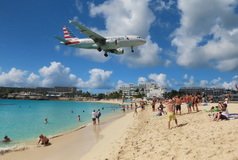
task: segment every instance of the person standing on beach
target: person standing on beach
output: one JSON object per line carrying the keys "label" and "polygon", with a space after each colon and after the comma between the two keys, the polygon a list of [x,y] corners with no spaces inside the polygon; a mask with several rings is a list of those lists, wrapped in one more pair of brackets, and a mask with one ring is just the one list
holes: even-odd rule
{"label": "person standing on beach", "polygon": [[176,113],[177,115],[179,111],[179,115],[181,115],[181,110],[182,98],[181,100],[180,96],[176,96],[175,99],[175,105]]}
{"label": "person standing on beach", "polygon": [[152,110],[154,113],[155,109],[155,102],[153,100],[152,105]]}
{"label": "person standing on beach", "polygon": [[78,121],[80,121],[80,115],[78,115]]}
{"label": "person standing on beach", "polygon": [[154,97],[152,101],[152,109],[153,113],[155,110],[156,100],[157,102],[156,97]]}
{"label": "person standing on beach", "polygon": [[100,119],[101,113],[99,108],[96,114],[96,118],[99,125],[100,122]]}
{"label": "person standing on beach", "polygon": [[97,114],[94,109],[92,113],[91,112],[92,117],[93,125],[96,125],[96,116]]}
{"label": "person standing on beach", "polygon": [[192,112],[192,108],[191,110],[192,104],[192,99],[191,95],[186,95],[185,99],[186,105],[187,103],[188,114]]}
{"label": "person standing on beach", "polygon": [[169,99],[168,103],[166,105],[168,117],[168,129],[170,129],[170,123],[173,119],[175,122],[176,126],[178,126],[178,124],[175,114],[175,110],[174,103],[172,99]]}
{"label": "person standing on beach", "polygon": [[193,100],[193,104],[196,110],[196,112],[199,112],[198,106],[199,100],[199,95],[197,95],[199,94],[195,95]]}
{"label": "person standing on beach", "polygon": [[134,112],[133,116],[136,115],[137,115],[138,111],[137,112],[138,107],[136,103],[135,104]]}

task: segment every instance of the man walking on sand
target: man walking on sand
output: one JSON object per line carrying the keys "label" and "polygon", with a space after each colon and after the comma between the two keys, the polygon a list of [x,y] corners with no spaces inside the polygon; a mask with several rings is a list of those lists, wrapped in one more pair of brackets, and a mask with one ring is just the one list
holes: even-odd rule
{"label": "man walking on sand", "polygon": [[178,126],[177,120],[175,114],[175,109],[174,105],[175,107],[173,100],[171,99],[169,99],[168,103],[166,105],[168,117],[168,129],[170,129],[170,123],[172,120],[176,120],[175,121],[176,126]]}

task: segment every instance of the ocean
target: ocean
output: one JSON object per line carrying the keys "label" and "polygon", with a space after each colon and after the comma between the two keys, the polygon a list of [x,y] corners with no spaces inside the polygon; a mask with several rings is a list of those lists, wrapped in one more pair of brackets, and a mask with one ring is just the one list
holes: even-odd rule
{"label": "ocean", "polygon": [[[60,133],[72,130],[89,123],[91,123],[91,111],[100,109],[102,114],[102,118],[111,114],[115,114],[121,112],[119,105],[115,104],[98,103],[90,102],[68,101],[63,101],[25,100],[12,100],[0,99],[0,140],[6,135],[12,139],[12,142],[8,143],[4,143],[0,142],[0,149],[23,143],[27,141],[33,140],[37,140],[38,136],[41,134],[47,135],[49,137],[60,134]],[[47,118],[48,122],[46,125],[44,122],[45,118]],[[78,121],[78,115],[80,115],[80,121]]]}

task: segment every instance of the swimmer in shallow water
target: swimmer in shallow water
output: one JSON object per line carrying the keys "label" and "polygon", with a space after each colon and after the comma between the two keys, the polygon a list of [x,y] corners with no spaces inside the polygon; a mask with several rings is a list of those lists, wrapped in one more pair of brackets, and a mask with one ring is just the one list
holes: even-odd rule
{"label": "swimmer in shallow water", "polygon": [[7,136],[5,136],[3,140],[2,141],[2,142],[7,143],[7,142],[11,142],[11,139]]}

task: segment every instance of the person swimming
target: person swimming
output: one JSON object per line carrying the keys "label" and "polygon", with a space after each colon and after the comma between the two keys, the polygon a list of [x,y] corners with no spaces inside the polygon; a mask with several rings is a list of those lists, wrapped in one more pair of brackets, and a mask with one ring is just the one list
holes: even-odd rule
{"label": "person swimming", "polygon": [[46,124],[48,124],[48,119],[46,117],[44,120],[45,125]]}
{"label": "person swimming", "polygon": [[78,115],[78,121],[80,121],[80,115]]}
{"label": "person swimming", "polygon": [[1,141],[5,143],[11,142],[11,140],[8,136],[4,136],[4,139]]}

